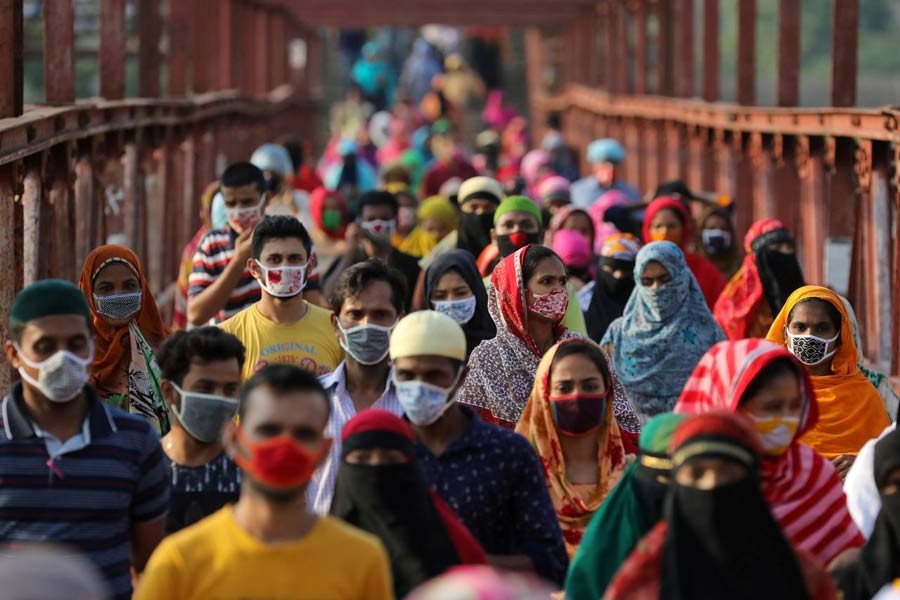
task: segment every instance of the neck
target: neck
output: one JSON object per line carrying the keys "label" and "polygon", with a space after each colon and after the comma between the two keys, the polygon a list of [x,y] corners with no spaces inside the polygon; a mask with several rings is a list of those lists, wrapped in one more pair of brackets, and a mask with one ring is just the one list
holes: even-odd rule
{"label": "neck", "polygon": [[239,526],[256,539],[265,543],[272,543],[296,541],[306,536],[315,524],[317,519],[316,515],[306,510],[305,491],[301,491],[294,499],[283,502],[270,499],[247,480],[245,475],[240,497],[233,510],[234,517]]}
{"label": "neck", "polygon": [[458,404],[454,403],[435,423],[425,426],[412,425],[417,437],[433,454],[438,455],[442,454],[448,446],[462,437],[468,426],[468,420],[460,409]]}
{"label": "neck", "polygon": [[380,395],[385,386],[390,368],[390,362],[387,357],[382,361],[373,365],[364,365],[356,361],[348,354],[345,358],[345,386],[347,390],[351,395],[355,392],[362,391],[369,391]]}
{"label": "neck", "polygon": [[88,401],[84,392],[80,393],[77,397],[67,402],[61,403],[51,401],[46,398],[38,391],[23,383],[22,387],[24,403],[32,420],[43,430],[53,434],[59,441],[64,441],[76,434],[81,428],[88,411]]}
{"label": "neck", "polygon": [[263,292],[260,300],[257,304],[258,309],[263,316],[277,324],[292,324],[304,317],[308,309],[308,304],[304,301],[302,293],[292,298],[278,298]]}
{"label": "neck", "polygon": [[531,317],[528,321],[528,329],[538,348],[543,354],[553,345],[555,341],[554,337],[553,324],[549,321],[542,318],[538,318],[533,315],[528,315]]}
{"label": "neck", "polygon": [[200,441],[188,434],[174,419],[173,425],[169,433],[161,440],[163,449],[168,458],[178,465],[193,467],[205,465],[221,453],[223,448],[221,442],[208,443]]}
{"label": "neck", "polygon": [[590,462],[596,463],[598,454],[598,437],[595,431],[590,434],[581,436],[558,435],[558,437],[566,464],[570,464]]}

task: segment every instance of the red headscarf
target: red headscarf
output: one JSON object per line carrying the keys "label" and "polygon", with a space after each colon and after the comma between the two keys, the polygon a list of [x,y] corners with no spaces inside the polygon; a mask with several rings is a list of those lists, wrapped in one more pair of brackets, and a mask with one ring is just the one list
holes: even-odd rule
{"label": "red headscarf", "polygon": [[728,283],[716,302],[713,312],[717,321],[731,340],[741,339],[745,337],[756,315],[760,302],[764,297],[764,291],[757,267],[756,256],[751,247],[754,240],[767,233],[786,228],[782,221],[772,218],[765,218],[754,223],[750,228],[744,238],[745,256],[741,268]]}
{"label": "red headscarf", "polygon": [[[322,187],[317,187],[310,195],[310,213],[314,223],[328,238],[335,240],[344,240],[349,215],[347,205],[347,201],[342,194],[336,191],[330,191]],[[323,218],[324,205],[327,198],[337,199],[339,203],[338,209],[341,213],[341,225],[338,229],[331,231],[324,227]]]}
{"label": "red headscarf", "polygon": [[804,399],[804,407],[799,428],[791,445],[785,453],[777,457],[765,457],[760,468],[764,493],[774,516],[793,545],[813,555],[825,565],[846,549],[862,545],[864,540],[850,517],[839,477],[831,463],[813,450],[797,441],[803,434],[814,427],[818,419],[818,409],[812,382],[804,367],[783,347],[765,340],[751,339],[717,343],[701,359],[688,381],[674,410],[678,413],[701,414],[718,410],[738,412],[740,400],[749,386],[765,367],[779,359],[790,359],[800,373]]}
{"label": "red headscarf", "polygon": [[98,315],[94,298],[94,280],[101,269],[111,263],[119,262],[127,265],[136,274],[141,286],[141,308],[134,321],[148,343],[155,351],[170,332],[163,322],[139,258],[130,249],[116,245],[104,245],[93,250],[85,260],[78,285],[85,295],[92,311],[95,343],[95,355],[91,370],[91,382],[95,387],[111,393],[118,393],[127,389],[127,367],[130,361],[130,334],[128,325],[117,327],[110,325],[103,316]]}
{"label": "red headscarf", "polygon": [[726,284],[725,278],[713,264],[705,258],[688,250],[687,245],[693,235],[693,222],[684,203],[670,196],[662,196],[652,201],[646,209],[643,230],[644,244],[653,241],[650,234],[652,222],[656,215],[663,210],[671,210],[679,216],[683,226],[683,232],[679,245],[684,253],[687,264],[697,281],[710,309],[715,305],[716,301]]}

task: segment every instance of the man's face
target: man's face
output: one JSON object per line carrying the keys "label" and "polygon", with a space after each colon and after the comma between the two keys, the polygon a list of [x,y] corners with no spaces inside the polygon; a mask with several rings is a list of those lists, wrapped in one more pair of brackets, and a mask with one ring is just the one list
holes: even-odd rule
{"label": "man's face", "polygon": [[363,222],[379,220],[383,220],[386,221],[396,219],[396,214],[390,205],[384,204],[386,205],[368,205],[363,207],[359,217]]}
{"label": "man's face", "polygon": [[[419,356],[398,358],[394,362],[394,368],[398,382],[412,381],[417,380],[447,389],[452,386],[460,365],[451,359],[438,356]],[[461,384],[462,379],[457,385]]]}
{"label": "man's face", "polygon": [[531,213],[524,211],[511,211],[502,215],[495,225],[495,231],[497,235],[513,234],[518,232],[525,233],[538,233],[540,230],[540,226],[537,220]]}
{"label": "man's face", "polygon": [[601,162],[593,165],[593,175],[602,187],[610,187],[614,183],[616,174],[616,166],[614,163],[606,162]]}
{"label": "man's face", "polygon": [[[183,391],[217,396],[236,399],[241,382],[241,366],[236,358],[206,361],[196,355],[191,361],[189,370],[185,375],[180,386]],[[164,379],[163,386],[163,392],[169,405],[175,405],[180,411],[181,405],[180,395],[168,381]]]}
{"label": "man's face", "polygon": [[[66,350],[86,360],[92,352],[92,337],[86,318],[79,315],[53,315],[33,320],[26,324],[22,332],[18,345],[22,352],[31,362],[42,362],[62,350]],[[11,365],[17,369],[21,368],[33,379],[38,380],[38,369],[28,366],[20,357],[12,341],[7,341],[5,348],[7,357]],[[28,381],[23,381],[24,386],[31,387]]]}
{"label": "man's face", "polygon": [[[400,315],[392,303],[392,288],[387,282],[375,280],[368,284],[357,296],[345,298],[339,314],[335,316],[344,330],[362,325],[371,324],[388,327],[396,323]],[[340,335],[339,331],[335,328],[336,334]]]}
{"label": "man's face", "polygon": [[241,186],[233,187],[222,187],[221,192],[223,196],[226,209],[251,208],[259,206],[261,198],[261,193],[253,183]]}

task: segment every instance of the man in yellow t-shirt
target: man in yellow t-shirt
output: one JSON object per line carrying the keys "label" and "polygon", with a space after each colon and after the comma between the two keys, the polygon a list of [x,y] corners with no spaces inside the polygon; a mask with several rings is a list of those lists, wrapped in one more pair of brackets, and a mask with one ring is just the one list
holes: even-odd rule
{"label": "man in yellow t-shirt", "polygon": [[274,364],[292,364],[319,376],[332,372],[343,358],[331,321],[331,311],[309,303],[303,299],[303,290],[310,267],[309,260],[312,242],[304,226],[295,217],[283,216],[266,216],[254,230],[252,244],[252,257],[248,262],[248,270],[260,283],[262,294],[259,301],[222,323],[220,327],[240,339],[247,351],[242,376],[245,381],[261,368]]}
{"label": "man in yellow t-shirt", "polygon": [[227,453],[241,467],[243,476],[240,500],[162,541],[153,554],[133,596],[135,600],[179,599],[190,600],[292,599],[296,600],[391,600],[393,591],[387,554],[379,539],[328,516],[319,517],[306,506],[305,489],[313,471],[327,458],[331,440],[322,436],[331,408],[323,387],[312,374],[292,365],[276,365],[263,368],[247,382],[240,395],[240,425],[228,422],[223,433]]}

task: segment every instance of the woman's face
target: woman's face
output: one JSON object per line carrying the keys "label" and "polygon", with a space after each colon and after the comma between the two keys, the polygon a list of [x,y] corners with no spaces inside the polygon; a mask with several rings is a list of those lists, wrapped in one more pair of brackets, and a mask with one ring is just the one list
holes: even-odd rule
{"label": "woman's face", "polygon": [[581,234],[590,245],[592,243],[593,231],[593,225],[589,217],[583,213],[579,212],[575,212],[566,219],[562,224],[561,229],[568,230],[574,230]]}
{"label": "woman's face", "polygon": [[534,304],[533,294],[543,295],[559,289],[565,289],[567,279],[565,267],[561,261],[555,257],[551,256],[543,259],[539,262],[532,276],[526,283],[526,287],[528,292],[528,305],[531,306]]}
{"label": "woman's face", "polygon": [[332,195],[327,195],[323,203],[323,210],[341,210],[341,203],[336,197]]}
{"label": "woman's face", "polygon": [[380,448],[360,448],[352,451],[346,456],[345,461],[350,464],[365,465],[372,466],[394,464],[401,464],[410,462],[410,457],[400,450],[396,449]]}
{"label": "woman's face", "polygon": [[564,357],[556,362],[552,371],[549,384],[549,394],[553,396],[566,395],[575,393],[592,394],[605,394],[607,389],[606,381],[595,363],[583,354],[572,354]]}
{"label": "woman's face", "polygon": [[783,373],[773,378],[769,379],[755,395],[743,401],[740,407],[741,411],[758,418],[770,418],[774,417],[791,418],[800,418],[803,408],[803,398],[799,376],[791,373]]}
{"label": "woman's face", "polygon": [[825,339],[830,339],[836,336],[840,330],[834,324],[825,308],[819,302],[803,302],[796,305],[791,312],[787,330],[794,335],[813,335]]}
{"label": "woman's face", "polygon": [[649,261],[645,267],[640,279],[640,284],[648,289],[655,290],[669,283],[672,279],[670,274],[662,263],[655,261]]}
{"label": "woman's face", "polygon": [[656,241],[667,240],[679,244],[683,241],[683,225],[677,214],[672,210],[668,209],[664,209],[657,212],[653,218],[650,225],[650,232],[652,239]]}
{"label": "woman's face", "polygon": [[[113,262],[103,267],[94,278],[93,293],[99,297],[104,297],[123,294],[129,294],[141,291],[141,285],[137,276],[129,266],[121,262]],[[131,322],[136,315],[121,319],[114,319],[104,315],[100,315],[106,322],[115,327],[123,326]]]}
{"label": "woman's face", "polygon": [[437,301],[453,301],[466,299],[474,296],[474,293],[463,277],[456,270],[452,269],[440,276],[432,291],[430,299],[432,302]]}
{"label": "woman's face", "polygon": [[704,223],[703,229],[714,229],[728,231],[732,230],[730,224],[726,218],[718,214],[713,214],[708,217]]}
{"label": "woman's face", "polygon": [[748,470],[744,465],[725,459],[713,457],[691,459],[677,470],[675,477],[678,484],[685,487],[689,487],[703,491],[709,491],[719,487],[740,481],[748,476]]}
{"label": "woman's face", "polygon": [[430,218],[425,218],[420,224],[420,226],[424,232],[433,235],[436,240],[439,241],[449,234],[450,230],[446,223],[443,222],[438,219]]}

